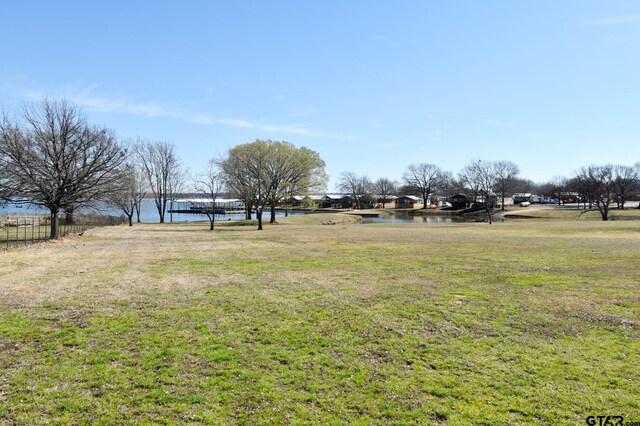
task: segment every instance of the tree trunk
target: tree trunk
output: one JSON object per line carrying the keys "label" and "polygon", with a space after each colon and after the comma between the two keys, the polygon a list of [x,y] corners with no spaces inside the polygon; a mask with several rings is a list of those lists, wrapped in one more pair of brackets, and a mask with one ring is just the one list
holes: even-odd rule
{"label": "tree trunk", "polygon": [[502,197],[502,201],[501,210],[504,211],[505,209],[505,196],[503,191]]}
{"label": "tree trunk", "polygon": [[50,239],[58,239],[59,237],[58,215],[58,211],[57,210],[53,211],[52,209],[50,217],[51,224],[50,235]]}
{"label": "tree trunk", "polygon": [[258,222],[258,226],[257,230],[263,230],[262,221],[262,215],[263,211],[262,207],[257,207],[256,211],[256,215]]}
{"label": "tree trunk", "polygon": [[164,214],[164,210],[163,205],[161,201],[156,201],[156,205],[159,216],[159,223],[161,223],[161,224],[165,222]]}
{"label": "tree trunk", "polygon": [[135,210],[137,218],[136,222],[141,224],[140,213],[141,208],[140,203],[136,203],[135,206]]}
{"label": "tree trunk", "polygon": [[276,222],[276,213],[275,200],[272,200],[270,208],[270,223],[272,224]]}
{"label": "tree trunk", "polygon": [[603,221],[608,221],[609,206],[602,202],[598,202],[597,205],[597,207],[601,215]]}
{"label": "tree trunk", "polygon": [[67,207],[69,208],[65,209],[65,220],[64,224],[67,225],[73,225],[74,223],[74,208],[72,207]]}
{"label": "tree trunk", "polygon": [[128,219],[128,223],[129,227],[132,227],[133,225],[133,211],[131,214],[127,214]]}
{"label": "tree trunk", "polygon": [[490,206],[489,208],[487,204],[486,211],[488,218],[488,223],[491,224],[492,224],[492,219]]}
{"label": "tree trunk", "polygon": [[212,217],[210,221],[210,231],[213,231],[214,229],[214,223],[215,219],[212,215]]}

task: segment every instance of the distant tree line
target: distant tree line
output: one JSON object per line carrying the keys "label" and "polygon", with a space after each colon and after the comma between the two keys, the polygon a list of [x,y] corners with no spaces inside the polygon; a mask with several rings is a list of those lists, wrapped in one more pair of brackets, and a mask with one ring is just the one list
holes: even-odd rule
{"label": "distant tree line", "polygon": [[585,209],[595,207],[600,213],[603,220],[608,220],[610,208],[625,209],[625,202],[631,198],[640,199],[640,161],[633,166],[617,165],[593,165],[581,168],[571,177],[555,176],[546,182],[538,183],[520,177],[519,167],[511,161],[485,161],[476,159],[469,162],[456,175],[433,164],[423,163],[410,165],[405,169],[401,182],[382,177],[374,181],[367,176],[348,172],[341,173],[338,182],[338,189],[352,197],[356,208],[361,208],[365,204],[371,203],[374,199],[383,206],[399,195],[412,195],[421,198],[423,208],[427,208],[432,198],[447,199],[456,194],[462,194],[472,201],[474,205],[483,207],[491,221],[491,210],[498,204],[504,211],[506,198],[516,193],[533,193],[552,199],[561,204],[570,199],[583,203]]}

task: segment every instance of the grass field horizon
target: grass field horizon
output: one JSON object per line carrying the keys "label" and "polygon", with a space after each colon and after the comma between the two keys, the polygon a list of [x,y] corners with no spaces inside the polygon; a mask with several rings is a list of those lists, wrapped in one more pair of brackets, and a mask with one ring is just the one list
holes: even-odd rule
{"label": "grass field horizon", "polygon": [[628,421],[640,421],[640,263],[640,221],[623,221],[519,219],[500,223],[412,224],[354,224],[355,218],[339,215],[288,217],[258,233],[252,226],[220,226],[212,233],[204,223],[150,224],[93,229],[78,237],[0,253],[0,423],[13,424],[287,424],[291,423],[340,424],[584,424],[587,415],[621,415]]}

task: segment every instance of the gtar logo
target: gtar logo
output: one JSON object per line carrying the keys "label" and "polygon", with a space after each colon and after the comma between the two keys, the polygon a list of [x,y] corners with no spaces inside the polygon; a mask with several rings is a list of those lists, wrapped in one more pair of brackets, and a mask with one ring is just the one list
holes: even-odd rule
{"label": "gtar logo", "polygon": [[592,426],[623,426],[623,422],[624,420],[622,416],[616,416],[603,415],[599,416],[590,416],[586,418],[587,425]]}

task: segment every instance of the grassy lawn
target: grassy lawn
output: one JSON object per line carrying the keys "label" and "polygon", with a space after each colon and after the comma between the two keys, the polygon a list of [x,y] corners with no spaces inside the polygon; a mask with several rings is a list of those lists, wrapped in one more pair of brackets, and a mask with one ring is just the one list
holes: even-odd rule
{"label": "grassy lawn", "polygon": [[[602,216],[594,206],[592,210],[586,210],[580,205],[565,206],[547,205],[533,205],[525,208],[513,207],[507,209],[504,213],[506,217],[515,218],[521,217],[526,218],[551,219],[580,220],[602,220]],[[626,208],[623,210],[618,210],[613,205],[609,211],[609,220],[636,220],[640,219],[640,209],[634,208]],[[497,210],[496,213],[503,213]]]}
{"label": "grassy lawn", "polygon": [[587,415],[623,415],[627,422],[640,419],[640,221],[515,220],[492,224],[355,224],[340,215],[286,218],[258,233],[253,227],[224,225],[209,233],[207,224],[121,226],[90,230],[81,237],[0,253],[0,424],[290,424],[437,424],[441,425],[584,424]]}

